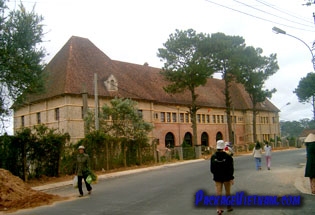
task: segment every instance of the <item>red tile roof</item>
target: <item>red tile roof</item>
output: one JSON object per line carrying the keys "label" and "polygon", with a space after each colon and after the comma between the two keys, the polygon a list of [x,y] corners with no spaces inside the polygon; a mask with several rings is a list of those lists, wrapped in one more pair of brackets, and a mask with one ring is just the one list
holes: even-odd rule
{"label": "red tile roof", "polygon": [[[114,96],[139,100],[146,100],[169,104],[189,104],[191,100],[190,92],[187,91],[181,94],[171,95],[167,94],[163,89],[167,84],[160,73],[161,69],[151,67],[147,65],[140,65],[112,60],[86,38],[72,36],[69,40],[48,64],[45,69],[47,77],[46,92],[39,95],[30,97],[30,102],[34,102],[48,98],[67,94],[78,95],[85,91],[90,95],[94,95],[94,89],[93,85],[95,72],[98,77],[98,92],[100,97],[114,97]],[[205,86],[198,87],[196,91],[199,95],[197,101],[198,105],[208,107],[225,108],[224,81],[217,79],[209,78]],[[249,97],[242,85],[234,83],[231,86],[231,91],[232,102],[235,109],[242,109],[246,110],[251,109],[251,102]],[[111,74],[117,79],[118,85],[118,91],[108,91],[105,87],[104,83]],[[262,109],[272,111],[280,111],[267,99],[265,105],[261,106]]]}

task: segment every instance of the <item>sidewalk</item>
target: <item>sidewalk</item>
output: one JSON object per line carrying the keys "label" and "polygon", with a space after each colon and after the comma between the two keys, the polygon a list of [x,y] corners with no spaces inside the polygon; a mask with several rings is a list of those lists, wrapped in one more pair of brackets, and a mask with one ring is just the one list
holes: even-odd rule
{"label": "sidewalk", "polygon": [[305,169],[305,167],[306,163],[300,163],[301,167],[297,172],[297,176],[295,180],[295,184],[294,184],[297,189],[301,192],[305,194],[310,194],[311,196],[311,191],[309,178],[304,177]]}
{"label": "sidewalk", "polygon": [[[111,178],[119,177],[123,176],[137,173],[142,172],[151,171],[159,169],[166,168],[174,166],[183,165],[189,163],[204,161],[204,159],[198,159],[196,160],[190,160],[179,162],[162,165],[136,169],[128,170],[117,172],[98,175],[98,180],[103,180]],[[32,189],[39,191],[44,191],[57,188],[59,187],[72,185],[72,180],[68,181],[67,181],[49,184],[44,185],[40,186],[32,187]]]}
{"label": "sidewalk", "polygon": [[[196,160],[191,160],[173,163],[162,165],[144,168],[135,169],[117,172],[98,175],[98,180],[103,180],[111,178],[119,177],[123,176],[137,173],[142,172],[151,171],[159,169],[166,168],[174,166],[183,165],[189,163],[204,161],[204,159],[198,159]],[[301,166],[296,173],[297,176],[295,180],[294,186],[302,193],[307,194],[311,194],[310,189],[310,187],[309,178],[304,177],[305,165],[307,164],[303,163],[300,163]],[[32,187],[32,189],[39,191],[45,191],[57,188],[59,187],[68,186],[72,185],[72,180],[68,181],[67,181],[49,184],[40,186]],[[242,155],[239,156],[245,156],[246,154]]]}

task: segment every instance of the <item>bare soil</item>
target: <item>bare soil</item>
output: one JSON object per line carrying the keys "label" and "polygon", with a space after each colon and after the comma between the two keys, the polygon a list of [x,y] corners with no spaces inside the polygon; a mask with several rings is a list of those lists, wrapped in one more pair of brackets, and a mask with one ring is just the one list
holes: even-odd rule
{"label": "bare soil", "polygon": [[69,198],[63,197],[56,195],[49,194],[42,192],[33,190],[30,185],[26,183],[18,177],[13,175],[8,171],[4,169],[0,169],[0,212],[9,213],[13,212],[20,209],[24,209],[36,207],[44,205],[49,205],[57,201],[63,201]]}

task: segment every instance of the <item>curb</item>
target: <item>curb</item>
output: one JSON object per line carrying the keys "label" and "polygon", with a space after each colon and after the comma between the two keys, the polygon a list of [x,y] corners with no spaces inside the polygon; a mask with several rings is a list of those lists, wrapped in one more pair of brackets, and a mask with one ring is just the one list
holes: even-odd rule
{"label": "curb", "polygon": [[[173,163],[155,166],[149,167],[145,167],[136,169],[128,170],[117,172],[98,175],[98,180],[104,180],[133,174],[161,169],[176,166],[183,165],[196,162],[204,161],[206,159],[201,159],[191,160]],[[299,171],[298,169],[296,180],[295,178],[294,186],[302,193],[312,195],[309,186],[310,186],[308,178],[304,177],[305,163],[300,163],[301,167]],[[72,185],[72,180],[61,182],[60,182],[33,187],[31,188],[37,191],[46,191],[57,188]],[[245,156],[250,154],[243,154],[241,155],[237,155],[240,156]]]}
{"label": "curb", "polygon": [[[191,160],[173,163],[162,165],[149,167],[145,167],[137,169],[128,170],[117,172],[98,175],[98,180],[102,180],[119,177],[127,175],[135,174],[137,173],[151,171],[159,169],[182,165],[197,162],[203,161],[206,159],[197,159],[195,160]],[[32,187],[33,190],[40,191],[45,191],[61,187],[66,186],[72,185],[72,180],[67,181],[49,184],[38,186]]]}

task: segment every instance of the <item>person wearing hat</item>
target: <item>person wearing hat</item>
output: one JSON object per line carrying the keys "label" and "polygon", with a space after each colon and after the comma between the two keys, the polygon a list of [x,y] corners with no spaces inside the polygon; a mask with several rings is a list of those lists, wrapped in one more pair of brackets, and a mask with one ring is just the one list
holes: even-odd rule
{"label": "person wearing hat", "polygon": [[310,133],[305,140],[306,150],[306,155],[307,157],[305,171],[305,177],[309,177],[310,181],[311,192],[314,196],[315,194],[315,134]]}
{"label": "person wearing hat", "polygon": [[84,179],[85,184],[89,195],[90,193],[91,195],[92,188],[90,184],[88,183],[87,183],[86,179],[90,173],[90,162],[89,155],[85,153],[85,147],[83,146],[79,146],[78,151],[79,149],[79,154],[77,155],[76,170],[75,172],[78,177],[78,183],[79,197],[81,197],[83,196],[82,183],[82,179]]}
{"label": "person wearing hat", "polygon": [[[216,193],[218,196],[222,196],[223,185],[224,187],[226,196],[230,196],[231,194],[231,186],[234,182],[234,164],[232,156],[231,156],[224,151],[225,146],[225,142],[223,140],[219,140],[218,139],[216,149],[218,150],[211,156],[210,163],[210,170],[213,175],[213,179],[215,182]],[[223,211],[220,205],[218,205],[217,210],[218,215],[223,213]],[[229,212],[233,210],[231,206],[227,206],[227,211]]]}

